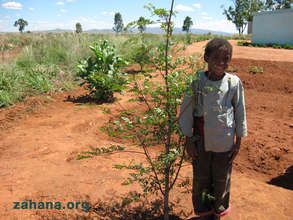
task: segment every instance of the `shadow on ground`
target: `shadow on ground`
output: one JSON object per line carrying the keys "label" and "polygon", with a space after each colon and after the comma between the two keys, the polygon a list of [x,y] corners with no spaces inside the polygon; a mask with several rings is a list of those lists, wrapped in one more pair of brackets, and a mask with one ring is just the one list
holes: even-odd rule
{"label": "shadow on ground", "polygon": [[293,165],[289,167],[284,174],[281,175],[270,180],[268,183],[273,185],[285,188],[291,190],[293,190]]}
{"label": "shadow on ground", "polygon": [[88,104],[96,104],[100,105],[106,103],[112,103],[116,100],[115,99],[111,101],[99,100],[94,99],[92,95],[86,94],[87,95],[82,95],[77,97],[73,96],[73,97],[69,95],[66,99],[65,102],[71,102],[79,105]]}
{"label": "shadow on ground", "polygon": [[[99,200],[94,203],[89,202],[88,212],[82,212],[82,210],[78,210],[78,214],[68,213],[62,213],[62,211],[54,212],[56,211],[50,212],[44,210],[35,214],[43,219],[50,219],[59,220],[63,219],[94,220],[151,220],[163,220],[164,218],[162,207],[163,207],[163,201],[161,198],[150,201],[147,199],[142,199],[136,202],[123,199],[123,198],[110,201],[105,201]],[[183,210],[179,213],[175,212],[171,212],[169,216],[169,220],[199,220],[199,217],[189,217],[194,213],[185,213]],[[170,208],[175,208],[176,204],[171,203]]]}

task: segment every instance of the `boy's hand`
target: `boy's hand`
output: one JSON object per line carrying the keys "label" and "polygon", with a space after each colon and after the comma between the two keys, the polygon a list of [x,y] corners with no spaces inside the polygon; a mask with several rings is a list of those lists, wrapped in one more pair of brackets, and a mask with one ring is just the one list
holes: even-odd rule
{"label": "boy's hand", "polygon": [[186,137],[186,151],[189,156],[194,160],[197,158],[198,154],[197,149],[193,140],[192,141],[192,137]]}
{"label": "boy's hand", "polygon": [[230,159],[229,163],[232,163],[236,157],[239,151],[241,143],[241,138],[238,138],[237,136],[236,141],[236,142],[233,146],[231,151],[229,155]]}

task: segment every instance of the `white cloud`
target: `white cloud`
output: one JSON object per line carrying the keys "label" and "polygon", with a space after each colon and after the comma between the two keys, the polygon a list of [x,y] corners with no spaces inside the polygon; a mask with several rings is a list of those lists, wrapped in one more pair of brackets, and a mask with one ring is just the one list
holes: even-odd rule
{"label": "white cloud", "polygon": [[60,12],[65,13],[67,11],[64,9],[60,9]]}
{"label": "white cloud", "polygon": [[208,13],[204,12],[202,12],[201,15],[208,15]]}
{"label": "white cloud", "polygon": [[179,4],[179,6],[178,4],[175,8],[175,10],[180,11],[190,12],[194,11],[194,9],[190,7]]}
{"label": "white cloud", "polygon": [[194,6],[194,7],[199,9],[200,7],[201,9],[201,5],[198,3],[192,5]]}
{"label": "white cloud", "polygon": [[34,11],[36,9],[34,8],[29,8],[29,10]]}
{"label": "white cloud", "polygon": [[17,10],[21,10],[22,8],[22,4],[17,2],[6,2],[8,3],[3,3],[2,6],[3,8]]}
{"label": "white cloud", "polygon": [[193,27],[194,28],[210,30],[216,31],[220,31],[230,33],[237,33],[237,31],[234,24],[232,22],[225,19],[220,20],[207,21],[199,22],[201,21],[197,22],[196,23]]}
{"label": "white cloud", "polygon": [[57,17],[60,17],[61,15],[62,14],[57,14]]}
{"label": "white cloud", "polygon": [[67,0],[67,2],[74,2],[76,0]]}
{"label": "white cloud", "polygon": [[113,15],[111,16],[115,15],[115,12],[109,12],[105,11],[101,13],[104,15]]}
{"label": "white cloud", "polygon": [[203,17],[204,20],[213,20],[213,18],[211,17]]}
{"label": "white cloud", "polygon": [[60,1],[55,4],[59,5],[64,5],[64,2]]}
{"label": "white cloud", "polygon": [[80,20],[77,22],[83,22],[86,23],[91,21],[87,18],[85,17],[81,17],[77,19]]}

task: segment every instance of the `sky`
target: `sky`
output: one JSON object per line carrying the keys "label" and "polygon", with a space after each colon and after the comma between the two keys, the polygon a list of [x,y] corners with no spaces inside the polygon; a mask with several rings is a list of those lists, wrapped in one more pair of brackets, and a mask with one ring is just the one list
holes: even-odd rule
{"label": "sky", "polygon": [[[66,29],[75,30],[75,23],[80,22],[83,30],[98,29],[111,29],[113,26],[115,13],[120,12],[125,26],[128,22],[136,20],[141,16],[149,19],[151,15],[147,9],[143,8],[144,5],[151,3],[158,8],[165,8],[170,9],[171,4],[171,0],[0,0],[0,32],[16,32],[19,30],[12,25],[17,19],[22,18],[28,22],[28,26],[25,27],[25,31],[35,31],[59,29]],[[192,28],[204,29],[232,33],[237,33],[235,26],[232,22],[228,21],[223,13],[222,5],[226,8],[233,4],[231,0],[175,0],[174,8],[178,13],[173,20],[176,27],[182,28],[183,22],[186,16],[191,17],[193,22]]]}

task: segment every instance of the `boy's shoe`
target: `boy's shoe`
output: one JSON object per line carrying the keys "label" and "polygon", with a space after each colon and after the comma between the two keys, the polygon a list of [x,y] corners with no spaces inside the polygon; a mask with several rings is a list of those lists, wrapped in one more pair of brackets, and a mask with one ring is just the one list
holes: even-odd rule
{"label": "boy's shoe", "polygon": [[220,220],[220,217],[215,215],[214,214],[212,219],[211,217],[211,220]]}
{"label": "boy's shoe", "polygon": [[213,220],[213,215],[208,215],[204,216],[202,216],[201,215],[200,220]]}

